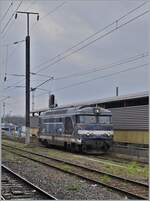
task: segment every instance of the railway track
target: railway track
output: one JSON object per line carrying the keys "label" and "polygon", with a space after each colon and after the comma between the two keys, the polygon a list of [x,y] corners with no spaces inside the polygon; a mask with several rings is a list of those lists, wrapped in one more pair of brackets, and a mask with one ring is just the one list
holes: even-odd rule
{"label": "railway track", "polygon": [[[135,160],[128,158],[122,158],[117,156],[113,156],[115,155],[111,152],[109,153],[96,154],[88,153],[90,154],[86,153],[80,153],[76,152],[78,153],[74,153],[80,156],[87,157],[88,159],[103,160],[100,162],[111,162],[116,163],[121,165],[119,166],[126,166],[126,164],[128,164],[134,161],[135,162],[140,166],[143,167],[146,165],[148,165],[148,160],[147,162],[145,161],[141,161],[134,159]],[[52,148],[51,146],[48,148],[45,146],[40,144],[37,146],[43,147],[48,149],[51,148],[58,151],[58,150],[62,152],[68,153],[68,151],[61,147],[59,147],[59,150],[57,146]]]}
{"label": "railway track", "polygon": [[97,169],[94,169],[65,160],[59,159],[55,159],[57,158],[47,156],[29,151],[3,144],[2,147],[5,150],[18,155],[22,157],[24,157],[33,161],[38,162],[44,165],[55,168],[64,172],[67,173],[75,175],[81,178],[97,184],[100,184],[107,187],[125,194],[128,197],[134,199],[148,199],[148,184],[139,182],[114,175],[111,174],[106,172],[101,171]]}
{"label": "railway track", "polygon": [[[112,156],[113,155],[102,154],[104,155],[91,156],[93,155],[87,155],[83,156],[85,155],[82,156],[85,157],[92,160],[99,161],[103,163],[113,163],[113,165],[117,164],[119,166],[125,167],[132,162],[133,162],[133,160],[124,159]],[[141,167],[145,167],[143,166],[147,165],[149,164],[145,162],[141,162],[134,160],[134,163],[135,162]]]}
{"label": "railway track", "polygon": [[21,199],[40,200],[56,200],[56,198],[46,192],[33,184],[24,178],[17,174],[13,171],[4,165],[2,165],[2,169],[1,184],[1,200],[13,200]]}

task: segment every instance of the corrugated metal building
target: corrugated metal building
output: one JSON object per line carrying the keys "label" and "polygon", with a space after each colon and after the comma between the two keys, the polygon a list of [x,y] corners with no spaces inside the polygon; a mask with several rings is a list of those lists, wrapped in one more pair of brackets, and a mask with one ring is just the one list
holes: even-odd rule
{"label": "corrugated metal building", "polygon": [[148,116],[149,106],[147,105],[137,105],[139,106],[134,106],[115,108],[110,108],[111,112],[112,111],[114,130],[115,132],[114,137],[114,141],[128,143],[144,144],[148,144],[148,139],[149,135],[148,130],[149,120]]}

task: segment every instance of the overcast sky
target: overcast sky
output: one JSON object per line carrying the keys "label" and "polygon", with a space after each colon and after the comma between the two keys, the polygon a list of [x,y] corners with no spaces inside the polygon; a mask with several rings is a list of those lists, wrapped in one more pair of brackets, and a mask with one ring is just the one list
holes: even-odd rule
{"label": "overcast sky", "polygon": [[[137,0],[64,0],[37,0],[1,1],[1,37],[2,41],[1,70],[1,83],[7,72],[7,79],[1,88],[2,97],[11,96],[6,101],[6,113],[13,115],[24,115],[25,107],[25,84],[24,77],[14,76],[12,74],[25,75],[25,43],[21,42],[15,46],[12,42],[24,40],[26,35],[26,16],[19,13],[16,21],[12,15],[20,4],[19,11],[26,11],[39,12],[40,18],[38,22],[35,15],[30,15],[31,56],[31,71],[41,75],[31,75],[31,87],[35,87],[50,77],[55,78],[35,91],[35,109],[43,108],[48,106],[48,95],[49,91],[55,94],[58,105],[69,104],[110,97],[115,95],[115,87],[119,85],[119,95],[126,95],[132,93],[148,90],[148,49],[149,41],[148,39],[149,29],[148,25],[149,21],[149,13],[145,13],[150,9],[150,5],[149,1]],[[91,36],[95,35],[72,49],[68,51],[66,50]],[[9,44],[7,54],[6,44]],[[120,21],[116,20],[125,15]],[[116,23],[104,28],[114,22]],[[23,86],[19,88],[14,86]],[[132,12],[133,8],[137,8]],[[41,91],[44,89],[48,91]]]}

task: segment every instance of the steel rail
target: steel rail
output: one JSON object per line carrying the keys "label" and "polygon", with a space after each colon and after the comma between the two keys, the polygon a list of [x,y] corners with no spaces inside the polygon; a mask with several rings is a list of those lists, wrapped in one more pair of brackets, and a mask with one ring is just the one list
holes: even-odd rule
{"label": "steel rail", "polygon": [[[125,168],[127,167],[123,167],[123,164],[125,166],[126,166],[128,162],[129,163],[134,161],[131,159],[126,158],[122,158],[117,156],[114,157],[114,155],[109,153],[104,153],[100,155],[96,154],[93,155],[92,153],[83,153],[85,154],[78,152],[76,152],[77,155],[85,157],[85,159],[90,159],[94,160],[93,159],[97,160],[99,159],[104,161],[99,161],[103,163],[107,162],[106,163],[110,160],[110,161],[115,163],[113,164],[114,166],[118,164],[114,164],[117,163],[120,163],[120,166],[121,164],[124,169]],[[135,162],[138,163],[139,166],[144,167],[146,165],[148,165],[148,161],[141,161],[134,159]],[[67,151],[61,147],[62,148],[58,150],[57,148],[57,151],[60,151],[65,153],[67,152],[68,154],[68,151]],[[50,149],[48,148],[43,145],[41,145],[39,144],[40,147],[44,147],[46,149]],[[70,154],[73,154],[71,151]]]}
{"label": "steel rail", "polygon": [[131,183],[141,185],[147,187],[148,187],[148,184],[133,180],[128,178],[128,179],[124,177],[121,177],[117,175],[114,175],[110,173],[98,170],[98,169],[88,167],[84,165],[78,164],[62,159],[60,159],[49,156],[42,154],[37,153],[30,151],[29,151],[19,148],[8,145],[1,144],[3,145],[1,146],[4,146],[12,148],[26,153],[33,154],[37,156],[43,157],[47,159],[53,160],[57,162],[60,162],[65,164],[74,166],[85,169],[86,170],[98,173],[107,175],[108,176],[123,180],[127,181]]}
{"label": "steel rail", "polygon": [[[40,194],[46,198],[50,200],[58,200],[53,196],[49,194],[49,193],[35,185],[26,179],[15,172],[13,171],[9,168],[3,164],[1,164],[2,169],[3,169],[14,176],[14,177],[18,179],[24,183],[31,187],[35,190]],[[2,194],[1,196],[5,201],[5,198]]]}
{"label": "steel rail", "polygon": [[[17,153],[13,150],[14,151],[6,149],[2,148],[7,151],[15,154],[20,156],[31,160],[42,164],[59,170],[64,172],[67,173],[75,175],[83,179],[85,179],[92,182],[99,184],[121,192],[133,197],[137,199],[146,199],[147,201],[148,197],[144,195],[143,196],[141,192],[137,193],[135,193],[119,188],[115,186],[110,185],[112,184],[107,184],[103,182],[99,181],[95,179],[92,179],[86,176],[84,176],[78,173],[73,172],[69,170],[65,170],[60,167],[56,166],[40,160],[33,158],[32,158],[28,156],[30,155],[26,156],[20,153]],[[76,167],[81,168],[85,170],[92,171],[96,173],[98,173],[106,175],[111,176],[111,174],[109,174],[95,170],[87,168],[86,166],[86,168],[82,166],[76,164],[72,164],[68,162],[67,161],[66,164],[75,166]],[[25,152],[29,154],[38,155],[41,157],[47,158],[51,160],[54,160],[44,155],[37,154],[32,152],[28,152],[28,151],[13,147],[12,147],[8,145],[9,148],[18,149],[20,151]],[[138,183],[134,181],[130,180],[129,182],[132,182],[137,185],[141,185],[141,187],[145,187],[147,192],[148,190],[148,185],[144,183]],[[124,178],[123,179],[119,177],[112,175],[113,178],[125,180],[123,181],[127,182],[128,180]],[[61,161],[58,162],[65,163],[65,161]]]}
{"label": "steel rail", "polygon": [[1,200],[5,200],[5,199],[1,194]]}
{"label": "steel rail", "polygon": [[[86,156],[91,158],[92,159],[98,160],[98,159],[106,161],[106,162],[109,161],[116,163],[118,163],[123,166],[123,165],[127,165],[125,164],[130,163],[134,161],[131,159],[123,158],[111,155],[110,154],[106,155],[102,154],[104,155],[99,156],[101,155],[96,156],[86,155]],[[148,165],[148,162],[144,161],[139,161],[135,159],[134,160],[139,166],[144,167],[146,165]]]}

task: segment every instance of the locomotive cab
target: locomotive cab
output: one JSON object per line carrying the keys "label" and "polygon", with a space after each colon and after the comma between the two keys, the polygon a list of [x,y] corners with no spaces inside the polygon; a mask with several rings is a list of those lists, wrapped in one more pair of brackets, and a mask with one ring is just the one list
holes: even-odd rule
{"label": "locomotive cab", "polygon": [[95,151],[100,152],[105,152],[109,150],[109,149],[112,145],[113,136],[112,117],[111,113],[107,112],[109,113],[100,112],[100,108],[96,108],[92,109],[94,110],[93,114],[87,114],[83,113],[76,115],[76,135],[82,142],[82,150],[87,152],[91,152]]}

